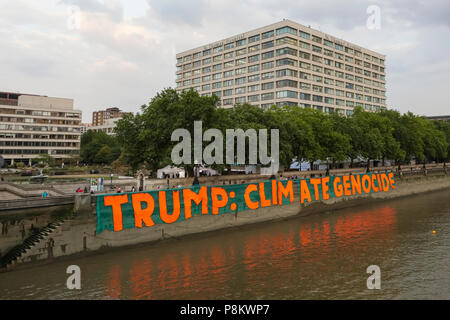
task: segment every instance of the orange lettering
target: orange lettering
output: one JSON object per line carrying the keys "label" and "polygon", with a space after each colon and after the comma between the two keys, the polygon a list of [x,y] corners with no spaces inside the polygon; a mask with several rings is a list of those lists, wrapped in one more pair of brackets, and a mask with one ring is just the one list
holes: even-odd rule
{"label": "orange lettering", "polygon": [[395,189],[394,173],[392,172],[391,171],[388,175],[391,188],[394,189]]}
{"label": "orange lettering", "polygon": [[352,195],[351,191],[350,190],[351,186],[350,182],[350,178],[349,175],[345,175],[344,174],[343,179],[344,195],[348,196]]}
{"label": "orange lettering", "polygon": [[321,182],[321,179],[319,178],[312,178],[311,180],[310,178],[310,182],[314,187],[315,199],[316,201],[320,200],[319,192],[318,187],[318,186]]}
{"label": "orange lettering", "polygon": [[276,180],[272,180],[272,204],[275,205],[278,203],[277,200],[277,182]]}
{"label": "orange lettering", "polygon": [[306,180],[301,180],[300,192],[301,190],[300,199],[301,203],[304,203],[306,199],[307,200],[309,201],[307,202],[311,202],[311,196],[308,184]]}
{"label": "orange lettering", "polygon": [[343,194],[343,188],[341,184],[337,184],[341,182],[341,178],[339,177],[335,177],[333,182],[334,192],[336,196],[337,197],[341,197]]}
{"label": "orange lettering", "polygon": [[[228,196],[224,188],[214,187],[212,188],[211,188],[212,208],[212,214],[217,215],[219,212],[219,208],[225,207],[228,202]],[[219,201],[219,197],[220,195],[221,199]]]}
{"label": "orange lettering", "polygon": [[278,186],[278,194],[279,202],[278,200],[279,205],[282,205],[283,195],[286,199],[289,195],[289,201],[292,203],[294,199],[293,185],[292,181],[288,181],[286,185],[286,187],[284,187],[281,181],[279,181]]}
{"label": "orange lettering", "polygon": [[198,205],[202,202],[202,214],[208,214],[208,206],[207,191],[207,187],[203,185],[200,189],[198,194],[192,190],[190,189],[183,189],[184,209],[185,215],[185,219],[188,219],[192,217],[192,212],[191,208],[192,202],[193,200],[196,205]]}
{"label": "orange lettering", "polygon": [[265,197],[264,182],[263,182],[259,184],[259,191],[261,207],[266,207],[271,206],[271,201]]}
{"label": "orange lettering", "polygon": [[358,175],[352,175],[350,176],[351,178],[352,192],[355,196],[356,192],[361,195],[361,177]]}
{"label": "orange lettering", "polygon": [[379,190],[379,192],[383,191],[382,188],[382,180],[381,182],[380,174],[377,174],[377,183]]}
{"label": "orange lettering", "polygon": [[245,202],[248,208],[251,209],[257,209],[259,206],[259,202],[256,201],[256,202],[251,201],[250,197],[250,193],[258,190],[257,185],[253,184],[249,184],[251,185],[248,185],[245,191],[244,196]]}
{"label": "orange lettering", "polygon": [[179,191],[173,191],[173,212],[172,214],[168,214],[167,209],[166,192],[164,191],[160,191],[159,194],[159,206],[160,216],[161,220],[168,224],[170,224],[178,220],[178,219],[180,215],[180,198]]}
{"label": "orange lettering", "polygon": [[377,177],[376,178],[376,174],[372,174],[371,180],[372,182],[372,188],[374,191],[375,192],[379,192],[378,186],[377,188],[375,185],[375,181]]}
{"label": "orange lettering", "polygon": [[382,174],[381,175],[382,187],[384,192],[388,191],[389,189],[389,180],[386,174],[384,173]]}
{"label": "orange lettering", "polygon": [[[362,187],[364,192],[368,194],[370,193],[372,185],[371,184],[371,180],[369,175],[363,175],[362,180]],[[367,185],[366,183],[367,181]]]}
{"label": "orange lettering", "polygon": [[104,205],[107,206],[112,206],[113,215],[114,231],[121,231],[123,228],[123,221],[121,205],[127,203],[128,203],[128,198],[126,194],[121,195],[113,196],[108,196],[104,197]]}
{"label": "orange lettering", "polygon": [[328,184],[330,180],[330,177],[325,177],[323,178],[322,179],[322,192],[323,200],[328,200],[330,198],[329,191],[329,186]]}
{"label": "orange lettering", "polygon": [[[155,204],[154,200],[151,194],[147,193],[139,193],[135,194],[132,194],[132,201],[135,219],[135,228],[142,228],[143,226],[142,222],[144,222],[147,227],[153,226],[154,224],[153,220],[152,220],[151,216],[154,212]],[[144,209],[142,209],[142,202],[146,202],[148,206]]]}

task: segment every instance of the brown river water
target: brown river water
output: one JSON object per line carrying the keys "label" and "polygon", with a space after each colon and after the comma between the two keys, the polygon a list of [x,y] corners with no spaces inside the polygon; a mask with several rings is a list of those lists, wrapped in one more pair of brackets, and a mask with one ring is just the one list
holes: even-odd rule
{"label": "brown river water", "polygon": [[[0,274],[0,299],[420,299],[450,299],[450,189],[438,192],[339,210],[282,221],[265,223],[236,229],[220,231],[131,248],[124,248],[86,257],[61,260],[53,263]],[[67,277],[66,270],[69,265],[78,265],[81,269],[81,290],[69,290],[66,285]],[[366,283],[368,276],[366,270],[369,265],[379,265],[381,272],[381,290],[368,290]]]}

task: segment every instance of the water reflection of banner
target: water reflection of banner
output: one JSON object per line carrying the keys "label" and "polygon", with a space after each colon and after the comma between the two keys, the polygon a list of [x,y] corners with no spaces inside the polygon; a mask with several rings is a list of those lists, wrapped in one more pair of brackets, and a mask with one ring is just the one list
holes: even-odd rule
{"label": "water reflection of banner", "polygon": [[377,174],[373,173],[356,175],[333,176],[298,180],[289,180],[281,181],[273,180],[257,183],[217,186],[194,186],[189,188],[110,195],[102,195],[97,197],[97,233],[107,230],[120,231],[124,229],[150,227],[159,224],[169,224],[189,219],[196,215],[217,215],[269,207],[274,207],[291,203],[295,201],[302,203],[325,200],[336,197],[369,194],[375,192],[386,192],[395,188],[394,174],[392,172]]}

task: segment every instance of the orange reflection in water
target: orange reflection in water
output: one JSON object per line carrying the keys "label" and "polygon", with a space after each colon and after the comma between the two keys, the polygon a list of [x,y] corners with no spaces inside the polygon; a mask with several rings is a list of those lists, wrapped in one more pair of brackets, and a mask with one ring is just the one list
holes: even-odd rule
{"label": "orange reflection in water", "polygon": [[147,298],[151,298],[151,261],[147,260],[134,260],[130,269],[130,278],[132,286],[133,292],[133,299],[139,299],[144,297]]}
{"label": "orange reflection in water", "polygon": [[181,270],[180,265],[180,261],[178,261],[178,256],[172,253],[164,255],[164,258],[159,259],[158,268],[158,275],[157,279],[162,289],[165,290],[173,289],[177,287],[175,282],[178,278],[179,274]]}
{"label": "orange reflection in water", "polygon": [[106,286],[107,290],[106,295],[111,298],[114,299],[119,299],[121,291],[121,280],[120,282],[121,269],[119,265],[116,264],[111,266],[107,279],[107,283]]}
{"label": "orange reflection in water", "polygon": [[181,261],[184,272],[183,281],[183,287],[185,288],[189,288],[191,284],[192,268],[190,260],[190,256],[188,252],[185,252]]}
{"label": "orange reflection in water", "polygon": [[337,238],[347,244],[359,241],[362,236],[366,238],[382,232],[387,235],[391,235],[395,225],[396,225],[396,210],[389,206],[387,206],[382,208],[374,210],[367,210],[339,218],[334,227],[334,232]]}
{"label": "orange reflection in water", "polygon": [[[148,259],[138,259],[132,262],[129,274],[134,298],[158,298],[162,292],[167,291],[166,295],[189,298],[192,292],[207,297],[220,294],[226,284],[238,276],[240,270],[245,269],[245,274],[242,285],[258,283],[267,276],[276,272],[293,272],[303,263],[312,263],[326,259],[332,254],[336,254],[336,243],[345,248],[349,246],[356,247],[365,245],[360,240],[379,235],[381,232],[385,238],[393,233],[396,222],[396,210],[389,206],[378,209],[368,210],[336,216],[331,215],[315,222],[306,220],[294,223],[287,229],[277,229],[272,232],[249,232],[236,238],[231,237],[225,241],[214,242],[205,240],[203,246],[183,251],[183,247],[175,249],[182,253],[166,252]],[[119,298],[121,291],[121,265],[113,265],[107,277],[107,295],[112,298]],[[263,287],[254,289],[256,294],[264,296]],[[227,270],[237,270],[238,274]]]}

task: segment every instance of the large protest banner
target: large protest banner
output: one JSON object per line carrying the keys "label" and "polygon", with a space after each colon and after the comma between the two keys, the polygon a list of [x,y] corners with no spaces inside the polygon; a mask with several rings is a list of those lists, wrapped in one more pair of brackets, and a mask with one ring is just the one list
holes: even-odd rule
{"label": "large protest banner", "polygon": [[198,215],[216,215],[232,213],[267,207],[274,207],[291,203],[297,201],[304,203],[326,200],[331,198],[368,194],[376,192],[386,192],[395,188],[394,172],[387,173],[370,173],[354,175],[332,176],[295,180],[270,180],[256,183],[216,186],[194,186],[185,188],[107,195],[98,195],[97,200],[97,233],[107,230],[120,231],[124,229],[149,227],[159,224],[170,224],[186,220]]}

